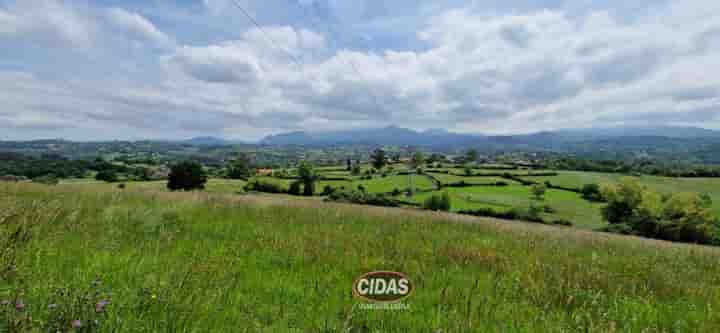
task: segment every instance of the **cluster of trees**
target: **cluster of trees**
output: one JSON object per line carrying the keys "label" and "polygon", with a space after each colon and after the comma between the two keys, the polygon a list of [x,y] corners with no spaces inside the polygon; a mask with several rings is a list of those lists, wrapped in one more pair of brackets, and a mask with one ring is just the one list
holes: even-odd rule
{"label": "cluster of trees", "polygon": [[326,200],[330,201],[368,205],[390,207],[399,207],[398,203],[382,194],[369,193],[361,189],[348,189],[340,188],[332,191]]}
{"label": "cluster of trees", "polygon": [[199,163],[191,161],[183,161],[172,166],[168,179],[167,188],[172,191],[181,191],[200,190],[204,189],[207,181],[207,176],[205,171]]}
{"label": "cluster of trees", "polygon": [[442,194],[434,194],[427,198],[423,203],[423,208],[428,210],[439,211],[450,211],[451,207],[451,198],[447,192],[443,192]]}
{"label": "cluster of trees", "polygon": [[33,179],[45,176],[52,176],[58,178],[79,178],[85,176],[88,172],[96,167],[94,162],[90,160],[71,160],[53,155],[44,155],[40,157],[32,157],[14,153],[0,153],[0,176],[5,175],[21,176]]}
{"label": "cluster of trees", "polygon": [[551,169],[614,173],[634,173],[670,177],[720,177],[720,168],[716,167],[699,165],[666,165],[656,161],[642,160],[597,160],[582,158],[563,157],[558,159],[552,160],[546,163],[545,167]]}
{"label": "cluster of trees", "polygon": [[711,212],[712,199],[707,195],[691,193],[678,193],[670,195],[663,195],[647,189],[631,178],[625,178],[619,184],[602,187],[601,192],[607,204],[602,210],[603,217],[610,225],[606,230],[608,231],[674,241],[720,245],[720,222]]}

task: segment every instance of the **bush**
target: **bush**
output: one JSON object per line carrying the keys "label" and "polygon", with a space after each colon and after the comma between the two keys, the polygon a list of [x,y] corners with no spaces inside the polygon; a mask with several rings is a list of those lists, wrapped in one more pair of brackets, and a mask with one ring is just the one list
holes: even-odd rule
{"label": "bush", "polygon": [[301,183],[300,181],[296,181],[291,183],[288,190],[288,194],[293,195],[301,195]]}
{"label": "bush", "polygon": [[321,195],[326,196],[332,194],[335,190],[332,186],[328,185],[324,186],[323,190],[321,194]]}
{"label": "bush", "polygon": [[720,222],[711,212],[712,202],[708,196],[694,193],[677,193],[670,195],[661,195],[640,186],[634,179],[625,178],[618,185],[602,187],[601,193],[608,203],[602,210],[603,217],[610,225],[605,231],[624,233],[665,240],[706,244],[720,245]]}
{"label": "bush", "polygon": [[278,184],[266,181],[254,180],[246,184],[244,188],[245,192],[253,192],[251,191],[259,192],[279,194],[280,193],[286,193],[286,191]]}
{"label": "bush", "polygon": [[351,203],[369,205],[391,207],[398,207],[399,205],[394,201],[381,194],[366,193],[355,190],[337,190],[329,195],[328,200],[331,201]]}
{"label": "bush", "polygon": [[511,220],[520,220],[545,224],[546,222],[540,217],[528,211],[517,209],[513,209],[506,211],[497,211],[491,208],[481,208],[474,210],[467,210],[459,211],[458,214],[463,214],[477,216],[498,218],[502,219]]}
{"label": "bush", "polygon": [[119,184],[118,184],[117,188],[122,190],[126,188],[126,184],[125,183],[121,183]]}
{"label": "bush", "polygon": [[195,162],[189,161],[185,161],[172,166],[170,174],[168,178],[167,188],[172,191],[182,190],[186,191],[191,190],[204,189],[207,181],[207,177],[201,165]]}
{"label": "bush", "polygon": [[444,192],[440,195],[434,194],[427,198],[423,204],[423,208],[428,210],[439,211],[450,211],[451,205],[451,198],[447,192]]}
{"label": "bush", "polygon": [[582,198],[588,201],[595,202],[600,202],[604,201],[601,192],[599,184],[585,184],[580,191],[581,195],[582,193]]}
{"label": "bush", "polygon": [[540,201],[544,200],[544,196],[547,190],[547,185],[543,184],[534,184],[536,185],[532,185],[531,190],[533,196],[536,200]]}
{"label": "bush", "polygon": [[551,222],[551,224],[555,225],[566,226],[572,226],[573,224],[572,222],[564,219],[556,219]]}
{"label": "bush", "polygon": [[102,170],[96,174],[95,179],[99,181],[112,182],[116,182],[118,179],[117,174],[112,170]]}
{"label": "bush", "polygon": [[32,179],[33,182],[42,184],[47,185],[55,185],[59,184],[59,179],[53,175],[51,173],[50,175],[46,175],[42,176]]}

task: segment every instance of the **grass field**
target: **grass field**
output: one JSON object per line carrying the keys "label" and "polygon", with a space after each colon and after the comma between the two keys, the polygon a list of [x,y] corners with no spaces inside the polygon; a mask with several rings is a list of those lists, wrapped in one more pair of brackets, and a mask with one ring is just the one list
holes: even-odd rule
{"label": "grass field", "polygon": [[[664,193],[687,192],[706,193],[710,195],[713,200],[713,210],[716,215],[720,216],[720,178],[676,178],[652,176],[643,175],[638,177],[631,177],[636,179],[642,184],[653,190]],[[629,177],[621,174],[572,171],[559,171],[558,176],[550,177],[528,177],[527,179],[539,182],[549,181],[553,184],[567,187],[580,188],[585,184],[594,183],[598,184],[609,183],[615,183],[624,177]]]}
{"label": "grass field", "polygon": [[596,229],[605,225],[601,218],[600,211],[601,204],[591,203],[582,199],[578,194],[566,191],[549,189],[541,202],[531,199],[530,188],[522,185],[512,185],[502,187],[494,186],[485,186],[454,188],[448,188],[430,193],[419,193],[412,197],[410,201],[421,203],[432,194],[438,194],[446,191],[450,194],[452,201],[451,211],[469,210],[481,208],[492,208],[500,211],[509,210],[513,208],[522,208],[526,209],[533,203],[551,206],[557,212],[550,214],[541,214],[549,220],[562,219],[572,221],[576,227]]}
{"label": "grass field", "polygon": [[[67,331],[76,319],[87,325],[97,318],[101,331],[132,332],[223,332],[617,332],[717,332],[720,328],[720,270],[718,249],[594,233],[579,230],[409,210],[329,204],[282,196],[227,195],[196,193],[173,193],[127,188],[124,192],[110,187],[89,188],[78,185],[46,186],[0,183],[1,241],[22,224],[29,232],[22,242],[12,243],[16,273],[0,281],[0,300],[22,300],[26,308],[20,313],[12,304],[0,307],[0,332],[10,319],[32,317],[35,331],[46,331],[53,322]],[[395,270],[404,272],[417,284],[417,291],[405,302],[410,309],[398,311],[362,310],[350,292],[353,279],[371,270]],[[111,301],[101,312],[95,312],[98,298]],[[81,297],[87,290],[100,290],[111,294],[90,295],[88,299]],[[63,310],[67,315],[59,320],[57,316]]]}
{"label": "grass field", "polygon": [[439,180],[443,184],[447,184],[458,183],[462,181],[472,184],[489,184],[493,183],[504,182],[510,184],[515,184],[516,182],[512,180],[505,179],[500,177],[479,177],[473,176],[469,177],[440,173],[428,173],[433,177]]}

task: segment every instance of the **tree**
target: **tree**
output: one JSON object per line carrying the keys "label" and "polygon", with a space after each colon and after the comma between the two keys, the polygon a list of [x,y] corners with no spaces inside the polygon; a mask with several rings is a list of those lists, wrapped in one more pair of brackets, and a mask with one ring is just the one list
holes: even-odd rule
{"label": "tree", "polygon": [[473,172],[473,170],[472,166],[468,163],[466,163],[463,167],[465,176],[472,176]]}
{"label": "tree", "polygon": [[351,171],[352,169],[352,160],[348,158],[346,162],[346,171]]}
{"label": "tree", "polygon": [[412,155],[411,162],[411,168],[416,169],[423,164],[425,159],[424,155],[421,151],[417,151]]}
{"label": "tree", "polygon": [[315,182],[318,177],[314,169],[313,165],[306,161],[301,161],[298,170],[298,175],[300,179],[304,186],[303,191],[303,195],[308,196],[312,196],[315,191]]}
{"label": "tree", "polygon": [[96,174],[95,179],[99,181],[112,182],[116,182],[118,179],[117,175],[114,171],[109,169],[106,169],[101,171]]}
{"label": "tree", "polygon": [[621,180],[617,186],[603,186],[601,189],[602,197],[606,199],[608,203],[601,211],[603,218],[611,224],[629,223],[634,214],[635,210],[642,204],[643,190],[639,183],[631,178],[626,177]]}
{"label": "tree", "polygon": [[288,194],[293,195],[297,195],[298,197],[301,193],[301,181],[295,181],[291,183],[288,190]]}
{"label": "tree", "polygon": [[471,149],[466,152],[465,157],[466,162],[475,162],[478,160],[479,156],[477,150],[473,149]]}
{"label": "tree", "polygon": [[357,176],[361,174],[361,168],[359,164],[355,164],[352,166],[351,173],[353,176]]}
{"label": "tree", "polygon": [[382,169],[386,164],[387,166],[388,160],[386,154],[386,152],[382,149],[378,148],[373,151],[370,157],[372,165],[377,169]]}
{"label": "tree", "polygon": [[247,155],[243,154],[231,162],[227,168],[227,177],[231,179],[241,179],[245,180],[249,179],[252,175],[252,168],[250,160]]}
{"label": "tree", "polygon": [[591,183],[593,184],[587,184],[582,187],[581,191],[582,197],[586,200],[594,202],[598,202],[603,201],[602,195],[600,190],[600,186],[597,184]]}
{"label": "tree", "polygon": [[167,188],[172,191],[182,190],[186,191],[200,189],[204,189],[207,181],[207,177],[201,165],[195,162],[189,161],[183,161],[172,166],[168,179]]}
{"label": "tree", "polygon": [[533,194],[534,198],[539,201],[543,200],[547,189],[547,186],[544,184],[536,184],[531,187],[532,196]]}
{"label": "tree", "polygon": [[435,194],[432,195],[423,202],[423,208],[430,210],[437,211],[449,211],[451,207],[451,200],[449,195],[447,192],[443,192],[441,195]]}

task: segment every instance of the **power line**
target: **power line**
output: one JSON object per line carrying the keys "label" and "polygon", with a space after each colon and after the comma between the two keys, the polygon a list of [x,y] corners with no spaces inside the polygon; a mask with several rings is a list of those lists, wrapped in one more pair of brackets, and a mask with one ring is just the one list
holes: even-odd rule
{"label": "power line", "polygon": [[[335,36],[340,34],[330,24],[327,24],[325,29],[332,40],[333,38],[334,40],[336,48],[340,46],[339,39]],[[317,27],[314,19],[309,19],[306,12],[305,6],[303,6],[296,0],[287,0],[294,4],[301,9],[302,15],[309,20],[312,25]],[[351,67],[359,77],[363,76],[355,63],[352,59],[348,58],[347,61]],[[369,93],[371,96],[377,110],[381,110],[380,104],[377,97],[375,93],[370,89]],[[320,22],[318,15],[314,13],[314,6],[311,12],[314,18],[317,18]]]}
{"label": "power line", "polygon": [[246,18],[256,26],[263,36],[267,41],[272,46],[282,51],[288,55],[298,67],[303,68],[303,66],[299,58],[298,58],[288,50],[279,46],[258,22],[248,11],[243,8],[241,4],[237,0],[233,0],[232,3],[243,13]]}

